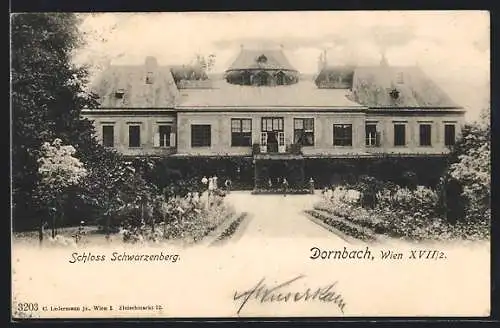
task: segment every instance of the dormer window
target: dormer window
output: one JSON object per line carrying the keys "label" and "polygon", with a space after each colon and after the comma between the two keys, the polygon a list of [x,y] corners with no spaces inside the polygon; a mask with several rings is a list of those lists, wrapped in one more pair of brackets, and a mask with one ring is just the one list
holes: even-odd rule
{"label": "dormer window", "polygon": [[267,57],[265,55],[261,55],[257,58],[257,62],[260,63],[266,63],[267,61]]}
{"label": "dormer window", "polygon": [[403,84],[404,82],[403,74],[402,72],[398,72],[396,78],[396,83],[399,84]]}
{"label": "dormer window", "polygon": [[393,100],[395,100],[399,98],[399,96],[400,92],[396,89],[392,89],[389,94]]}
{"label": "dormer window", "polygon": [[154,82],[153,76],[153,72],[148,72],[146,76],[145,83],[148,84],[153,84]]}
{"label": "dormer window", "polygon": [[124,94],[124,90],[122,89],[118,89],[115,93],[115,97],[118,99],[123,99]]}

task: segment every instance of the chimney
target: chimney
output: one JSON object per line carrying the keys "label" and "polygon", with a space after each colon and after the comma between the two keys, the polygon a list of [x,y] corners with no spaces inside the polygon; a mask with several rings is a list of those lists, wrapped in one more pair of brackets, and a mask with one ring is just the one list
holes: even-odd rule
{"label": "chimney", "polygon": [[380,66],[386,67],[389,66],[388,63],[387,59],[385,55],[385,52],[383,52],[381,58],[380,62]]}

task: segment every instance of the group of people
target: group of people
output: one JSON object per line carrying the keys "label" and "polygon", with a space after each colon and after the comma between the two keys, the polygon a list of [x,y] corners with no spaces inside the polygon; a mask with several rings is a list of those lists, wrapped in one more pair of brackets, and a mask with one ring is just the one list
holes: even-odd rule
{"label": "group of people", "polygon": [[[289,188],[289,183],[286,177],[281,178],[283,179],[277,178],[277,182],[275,186],[278,187],[281,185],[281,188],[285,196],[288,192]],[[312,194],[314,194],[314,181],[312,177],[309,180],[309,192]],[[270,177],[268,180],[268,185],[269,189],[272,189],[273,187],[272,179]]]}
{"label": "group of people", "polygon": [[[214,176],[208,178],[204,175],[201,181],[203,185],[206,185],[210,195],[213,192],[218,189],[218,178],[216,175],[212,175]],[[227,192],[229,193],[231,188],[232,183],[230,179],[226,179],[224,183]]]}

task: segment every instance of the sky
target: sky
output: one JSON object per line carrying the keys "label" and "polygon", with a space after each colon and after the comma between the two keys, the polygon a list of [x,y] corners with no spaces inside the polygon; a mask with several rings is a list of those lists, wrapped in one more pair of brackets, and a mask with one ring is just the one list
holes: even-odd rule
{"label": "sky", "polygon": [[265,48],[282,46],[291,64],[302,73],[313,74],[317,72],[319,54],[326,49],[328,63],[334,65],[352,64],[359,65],[378,65],[383,52],[390,65],[418,65],[446,92],[458,103],[468,109],[466,116],[468,120],[476,118],[481,107],[487,106],[489,101],[490,54],[489,13],[482,11],[336,11],[316,12],[265,12],[173,13],[115,13],[81,14],[84,19],[80,29],[86,34],[87,44],[75,54],[75,62],[92,64],[97,74],[107,63],[141,65],[147,55],[156,57],[160,65],[186,64],[192,61],[196,53],[206,56],[214,54],[216,59],[213,72],[223,72],[239,53],[242,44],[245,48]]}

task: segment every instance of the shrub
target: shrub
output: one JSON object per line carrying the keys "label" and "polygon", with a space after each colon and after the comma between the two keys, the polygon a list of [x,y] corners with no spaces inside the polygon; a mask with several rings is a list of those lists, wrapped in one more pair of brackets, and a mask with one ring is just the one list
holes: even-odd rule
{"label": "shrub", "polygon": [[162,213],[153,220],[157,223],[153,226],[148,226],[146,221],[140,220],[127,221],[121,230],[121,233],[125,242],[135,243],[140,242],[157,242],[167,239],[181,239],[195,242],[201,239],[227,219],[235,214],[235,210],[223,204],[223,196],[213,195],[211,197],[209,206],[199,197],[171,198],[167,201],[162,203],[161,208],[157,213]]}

